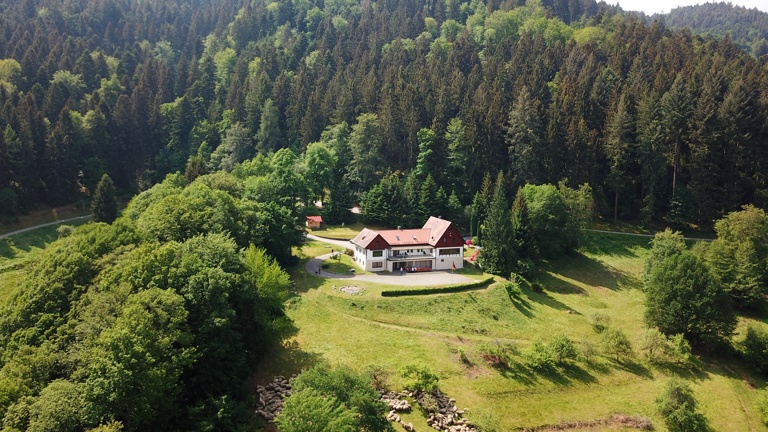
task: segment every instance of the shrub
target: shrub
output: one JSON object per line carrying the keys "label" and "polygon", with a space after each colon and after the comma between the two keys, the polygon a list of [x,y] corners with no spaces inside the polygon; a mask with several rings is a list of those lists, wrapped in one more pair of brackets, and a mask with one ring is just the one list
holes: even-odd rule
{"label": "shrub", "polygon": [[615,355],[618,362],[622,356],[632,356],[633,350],[630,342],[626,335],[620,329],[608,329],[603,334],[603,342],[605,349],[608,354]]}
{"label": "shrub", "polygon": [[575,359],[577,355],[577,351],[573,342],[567,337],[563,335],[560,335],[550,342],[547,347],[551,354],[551,356],[556,364],[562,364],[567,360]]}
{"label": "shrub", "polygon": [[591,363],[594,358],[598,355],[598,349],[596,345],[590,341],[582,341],[581,344],[580,354],[587,363]]}
{"label": "shrub", "polygon": [[757,405],[758,411],[760,415],[762,423],[766,426],[768,426],[768,391],[764,390],[761,394],[758,399]]}
{"label": "shrub", "polygon": [[672,358],[678,363],[681,364],[688,363],[693,357],[690,344],[683,334],[676,334],[668,338],[668,343],[666,347],[666,354]]}
{"label": "shrub", "polygon": [[665,335],[664,335],[656,329],[647,329],[642,339],[640,348],[644,353],[649,362],[653,363],[659,360],[661,355],[669,351],[667,347],[669,343]]}
{"label": "shrub", "polygon": [[509,343],[503,343],[499,341],[496,341],[492,343],[482,343],[479,348],[483,359],[492,366],[507,368],[510,366],[512,360],[512,356],[518,354],[518,350],[515,344]]}
{"label": "shrub", "polygon": [[746,335],[745,339],[742,343],[743,349],[743,354],[745,358],[753,367],[757,372],[764,375],[768,374],[768,332],[753,326],[749,326]]}
{"label": "shrub", "polygon": [[533,343],[531,347],[525,351],[523,355],[528,366],[536,370],[542,371],[554,368],[556,362],[553,357],[550,349],[537,339]]}
{"label": "shrub", "polygon": [[705,417],[696,411],[697,404],[692,391],[686,383],[677,378],[672,378],[667,385],[664,394],[656,399],[657,409],[660,415],[663,417],[667,427],[670,432],[688,432],[707,431],[709,430]]}
{"label": "shrub", "polygon": [[409,381],[406,385],[407,388],[417,393],[430,392],[438,388],[439,377],[426,367],[411,364],[403,367],[400,371],[400,376],[409,380]]}
{"label": "shrub", "polygon": [[597,313],[592,314],[590,318],[590,322],[592,327],[597,333],[601,333],[607,329],[610,325],[611,318],[607,314],[599,312],[595,312]]}
{"label": "shrub", "polygon": [[522,291],[518,285],[508,282],[504,282],[502,286],[506,292],[510,299],[518,299],[522,297]]}

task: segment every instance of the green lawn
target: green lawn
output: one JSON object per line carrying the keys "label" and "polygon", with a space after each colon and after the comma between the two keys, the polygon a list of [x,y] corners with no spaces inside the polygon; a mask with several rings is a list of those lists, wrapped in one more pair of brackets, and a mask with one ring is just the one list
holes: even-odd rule
{"label": "green lawn", "polygon": [[363,225],[360,221],[352,224],[346,224],[343,226],[338,225],[326,226],[320,229],[314,230],[308,230],[309,233],[322,237],[347,240],[354,238],[363,228],[368,228],[373,230],[384,229],[386,228],[367,225]]}
{"label": "green lawn", "polygon": [[[366,292],[353,296],[331,289],[338,281],[321,279],[303,272],[304,259],[327,252],[321,243],[311,242],[304,247],[302,264],[289,270],[297,282],[295,297],[289,301],[288,312],[296,327],[296,335],[276,350],[277,357],[261,368],[260,376],[298,372],[303,367],[322,360],[334,366],[363,370],[374,364],[388,370],[390,386],[398,390],[404,385],[396,371],[406,364],[426,365],[440,376],[440,388],[456,399],[459,406],[469,408],[468,419],[495,418],[504,430],[570,421],[592,421],[617,413],[651,418],[657,430],[666,430],[655,410],[654,401],[670,377],[679,374],[690,381],[703,412],[714,430],[763,430],[756,407],[757,391],[765,383],[748,375],[737,363],[702,359],[700,368],[681,368],[673,364],[651,365],[641,355],[638,344],[646,328],[643,322],[644,298],[639,277],[650,239],[615,235],[589,234],[578,254],[542,265],[534,279],[545,288],[543,292],[534,292],[528,284],[521,284],[523,295],[513,300],[498,283],[485,289],[454,294],[383,299],[379,292],[392,286],[355,283]],[[498,341],[513,343],[523,352],[536,338],[546,342],[558,334],[566,335],[580,346],[587,343],[600,347],[600,337],[590,326],[590,316],[597,311],[609,315],[612,326],[622,329],[634,344],[636,357],[619,361],[601,353],[589,363],[582,359],[547,373],[536,372],[524,364],[523,358],[517,355],[509,369],[497,370],[482,360],[481,345]],[[418,409],[404,417],[420,430],[429,430]],[[470,365],[459,360],[459,349],[467,355]],[[482,271],[470,266],[465,272],[479,275]],[[753,322],[766,322],[762,316],[749,318]]]}
{"label": "green lawn", "polygon": [[[322,264],[329,266],[325,270],[332,273],[345,275],[350,273],[350,269],[354,269],[356,274],[372,274],[364,270],[353,261],[352,257],[345,254],[341,254],[335,258],[326,259]],[[338,250],[337,246],[336,250]]]}

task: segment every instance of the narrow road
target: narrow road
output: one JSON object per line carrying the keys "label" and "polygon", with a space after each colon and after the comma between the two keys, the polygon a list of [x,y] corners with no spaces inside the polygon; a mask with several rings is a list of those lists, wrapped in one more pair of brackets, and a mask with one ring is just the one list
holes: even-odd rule
{"label": "narrow road", "polygon": [[61,224],[65,223],[79,220],[92,217],[92,215],[84,215],[86,216],[81,216],[62,220],[46,223],[18,230],[3,234],[0,234],[0,239],[6,238],[14,235],[19,234],[41,228],[49,226]]}
{"label": "narrow road", "polygon": [[309,239],[326,243],[343,248],[348,249],[353,249],[353,246],[349,240],[337,240],[321,237],[312,234],[308,234],[305,236]]}
{"label": "narrow road", "polygon": [[[589,229],[584,230],[586,231],[598,233],[611,234],[631,236],[639,237],[652,238],[656,235],[654,234],[650,234],[632,233],[612,231],[605,230]],[[715,239],[707,238],[684,237],[685,240],[696,241],[712,241]]]}

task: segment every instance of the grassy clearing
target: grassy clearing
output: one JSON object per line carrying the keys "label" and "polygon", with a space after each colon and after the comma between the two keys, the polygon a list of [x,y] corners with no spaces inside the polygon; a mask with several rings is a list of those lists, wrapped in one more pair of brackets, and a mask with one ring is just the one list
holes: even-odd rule
{"label": "grassy clearing", "polygon": [[[640,278],[649,238],[589,233],[580,252],[556,262],[544,263],[534,278],[545,290],[534,292],[529,284],[521,284],[522,295],[511,298],[500,284],[472,292],[415,297],[381,298],[380,291],[394,287],[356,282],[365,292],[354,297],[331,289],[339,281],[325,280],[305,273],[302,264],[291,269],[298,295],[289,302],[288,314],[296,326],[296,334],[281,350],[281,356],[261,370],[267,378],[273,371],[287,374],[318,361],[362,371],[373,364],[388,370],[390,386],[400,389],[404,384],[396,371],[408,363],[426,365],[440,376],[440,388],[470,410],[468,418],[490,417],[499,420],[502,430],[569,421],[589,421],[620,413],[650,418],[658,430],[665,430],[653,403],[671,376],[678,375],[690,381],[703,411],[714,430],[763,430],[755,406],[757,392],[765,383],[748,375],[737,362],[703,359],[699,368],[684,369],[674,364],[651,365],[638,350],[639,342],[646,328],[643,321],[644,299]],[[545,372],[532,370],[521,355],[514,356],[508,368],[498,369],[487,364],[483,358],[484,346],[495,341],[514,344],[522,353],[537,339],[547,342],[557,335],[566,335],[580,347],[590,343],[599,353],[588,361],[584,358]],[[623,330],[635,346],[636,356],[619,361],[602,351],[601,338],[591,327],[590,318],[596,311],[610,316],[611,326]],[[303,260],[328,250],[314,241],[303,248]],[[424,417],[416,410],[405,417],[420,430],[428,430]],[[740,320],[741,333],[748,323],[766,325],[764,312]],[[472,266],[458,272],[481,276],[483,271]],[[462,362],[459,352],[463,351],[469,362]]]}
{"label": "grassy clearing", "polygon": [[320,229],[312,230],[309,231],[310,233],[318,236],[336,239],[349,240],[353,238],[364,228],[368,228],[373,230],[388,229],[380,227],[365,225],[359,221],[352,224],[345,224],[344,226],[336,225],[326,226]]}
{"label": "grassy clearing", "polygon": [[323,261],[323,265],[327,265],[326,271],[342,275],[350,274],[350,270],[353,269],[355,274],[372,274],[372,273],[364,270],[353,261],[352,257],[342,253],[335,258],[330,258]]}

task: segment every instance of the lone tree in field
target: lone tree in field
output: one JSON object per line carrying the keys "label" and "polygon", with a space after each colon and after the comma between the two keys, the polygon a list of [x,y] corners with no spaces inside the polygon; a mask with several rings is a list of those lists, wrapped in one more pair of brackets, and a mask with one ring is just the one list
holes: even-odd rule
{"label": "lone tree in field", "polygon": [[650,327],[655,327],[668,336],[680,333],[694,345],[700,345],[727,338],[735,329],[736,319],[731,307],[729,297],[711,274],[705,264],[690,252],[686,251],[672,256],[655,266],[646,285],[646,307],[645,320]]}
{"label": "lone tree in field", "polygon": [[116,192],[114,184],[111,178],[106,174],[104,174],[98,184],[95,190],[92,202],[91,209],[95,222],[104,222],[110,224],[117,218],[117,207]]}

